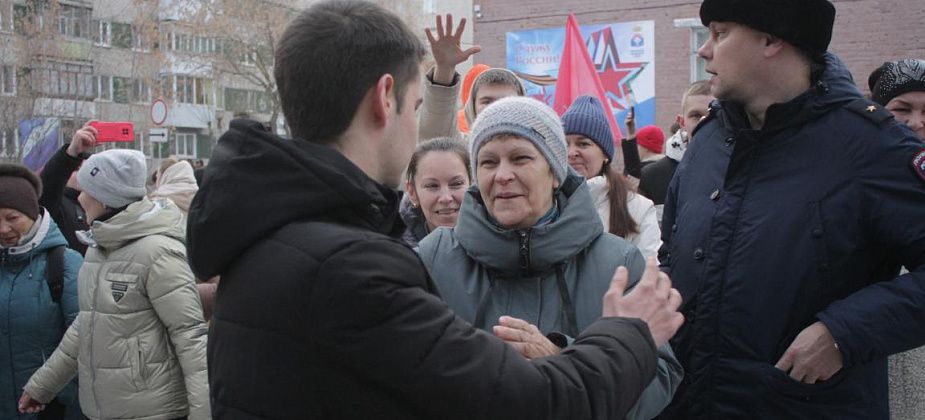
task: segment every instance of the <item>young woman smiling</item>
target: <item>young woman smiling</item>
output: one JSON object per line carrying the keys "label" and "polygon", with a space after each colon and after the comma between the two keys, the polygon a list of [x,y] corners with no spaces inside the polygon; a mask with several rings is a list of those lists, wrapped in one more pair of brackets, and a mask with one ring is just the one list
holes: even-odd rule
{"label": "young woman smiling", "polygon": [[638,247],[645,257],[656,256],[661,243],[661,235],[654,203],[642,195],[629,191],[620,173],[613,170],[611,165],[614,155],[613,139],[603,106],[597,98],[589,96],[580,96],[562,117],[568,148],[568,160],[570,167],[586,178],[594,203],[605,229],[609,232],[625,239]]}
{"label": "young woman smiling", "polygon": [[420,144],[415,151],[409,163],[405,188],[408,198],[402,202],[401,216],[407,227],[402,239],[413,247],[430,232],[441,226],[455,227],[464,194],[470,183],[469,172],[469,155],[462,142],[448,138],[437,138]]}

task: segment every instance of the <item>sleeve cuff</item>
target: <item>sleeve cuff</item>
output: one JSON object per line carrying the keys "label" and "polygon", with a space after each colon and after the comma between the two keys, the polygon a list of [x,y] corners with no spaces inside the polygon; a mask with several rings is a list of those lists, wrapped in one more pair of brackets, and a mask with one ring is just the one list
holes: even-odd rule
{"label": "sleeve cuff", "polygon": [[844,367],[850,367],[857,363],[853,358],[853,352],[850,351],[851,347],[850,339],[846,334],[840,323],[826,311],[824,311],[817,314],[816,318],[825,325],[833,337],[836,347],[842,355]]}
{"label": "sleeve cuff", "polygon": [[459,73],[455,71],[451,83],[447,84],[443,84],[435,82],[434,79],[435,68],[433,68],[426,74],[426,79],[429,84],[433,86],[449,88],[454,88],[458,85],[460,77]]}
{"label": "sleeve cuff", "polygon": [[545,336],[555,345],[561,349],[566,347],[572,343],[574,339],[560,332],[551,332]]}

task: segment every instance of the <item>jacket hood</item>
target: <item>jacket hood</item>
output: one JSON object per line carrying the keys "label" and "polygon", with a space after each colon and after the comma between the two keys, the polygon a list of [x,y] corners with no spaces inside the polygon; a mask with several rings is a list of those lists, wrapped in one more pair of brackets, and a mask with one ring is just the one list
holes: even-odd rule
{"label": "jacket hood", "polygon": [[167,198],[172,200],[182,211],[187,212],[190,204],[198,189],[197,183],[192,166],[187,161],[182,161],[168,167],[163,173],[158,175],[157,181],[155,189],[149,196],[153,198]]}
{"label": "jacket hood", "polygon": [[172,201],[164,199],[153,199],[143,198],[142,200],[132,203],[124,210],[105,221],[94,221],[90,227],[89,234],[85,232],[80,232],[82,239],[89,245],[108,250],[119,249],[129,243],[147,236],[156,235],[164,235],[185,242],[185,234],[184,217],[180,210]]}
{"label": "jacket hood", "polygon": [[[775,104],[769,107],[766,114],[765,124],[761,131],[779,131],[790,127],[804,124],[817,119],[827,113],[863,96],[855,84],[851,74],[840,58],[831,52],[824,55],[825,68],[813,83],[810,89],[787,103]],[[721,118],[726,126],[734,131],[751,130],[743,106],[723,100],[717,100],[723,111]]]}
{"label": "jacket hood", "polygon": [[58,246],[67,245],[67,242],[54,220],[43,207],[41,210],[41,217],[36,221],[37,227],[35,234],[31,240],[21,245],[8,248],[4,250],[8,257],[12,262],[16,262],[29,259],[32,251],[41,252]]}
{"label": "jacket hood", "polygon": [[683,129],[680,129],[672,135],[667,141],[665,147],[665,156],[677,162],[681,161],[688,146],[689,137],[686,134]]}
{"label": "jacket hood", "polygon": [[418,242],[428,235],[429,232],[426,224],[426,220],[422,212],[419,208],[415,208],[411,205],[411,201],[407,193],[401,199],[399,210],[399,214],[406,228],[402,238],[405,242],[413,247],[417,246]]}
{"label": "jacket hood", "polygon": [[[471,258],[486,266],[503,273],[511,273],[526,263],[527,269],[516,273],[521,276],[524,271],[535,273],[547,271],[559,263],[570,259],[585,249],[603,233],[603,226],[595,210],[587,185],[581,177],[571,174],[556,194],[556,202],[559,212],[558,218],[549,224],[524,230],[512,230],[499,227],[489,220],[488,213],[478,189],[474,186],[467,192],[469,196],[463,201],[455,232],[455,236]],[[528,241],[526,261],[520,252],[523,239]]]}
{"label": "jacket hood", "polygon": [[232,120],[231,129],[221,137],[204,172],[202,185],[192,203],[188,217],[188,253],[192,269],[199,278],[209,278],[219,274],[245,250],[287,224],[303,220],[323,218],[361,226],[398,237],[403,227],[398,218],[398,195],[395,191],[379,185],[335,149],[303,140],[287,140],[266,132],[258,122],[244,119]]}
{"label": "jacket hood", "polygon": [[475,103],[476,97],[472,93],[476,92],[479,87],[483,84],[487,78],[500,73],[507,73],[517,81],[518,96],[525,96],[525,88],[519,77],[511,71],[503,68],[491,68],[482,72],[475,80],[472,84],[467,100],[464,107],[464,111],[467,123],[471,127],[476,118]]}

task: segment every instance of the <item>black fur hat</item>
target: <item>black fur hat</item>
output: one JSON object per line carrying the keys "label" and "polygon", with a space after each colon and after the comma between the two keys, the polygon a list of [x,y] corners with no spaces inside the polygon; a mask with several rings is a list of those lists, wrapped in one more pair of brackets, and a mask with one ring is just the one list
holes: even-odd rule
{"label": "black fur hat", "polygon": [[710,22],[736,22],[778,37],[802,49],[815,58],[825,53],[831,40],[835,14],[835,6],[829,0],[704,0],[700,9],[700,17],[704,26],[709,26]]}

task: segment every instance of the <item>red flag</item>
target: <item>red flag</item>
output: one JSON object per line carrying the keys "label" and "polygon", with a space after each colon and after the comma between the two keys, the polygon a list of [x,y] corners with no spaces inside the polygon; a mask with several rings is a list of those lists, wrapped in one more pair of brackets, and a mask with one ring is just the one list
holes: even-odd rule
{"label": "red flag", "polygon": [[565,41],[560,63],[553,108],[561,117],[577,97],[584,95],[596,96],[604,106],[609,121],[616,145],[619,146],[619,142],[623,136],[614,118],[612,110],[608,101],[602,84],[579,29],[575,16],[570,13],[567,20]]}

